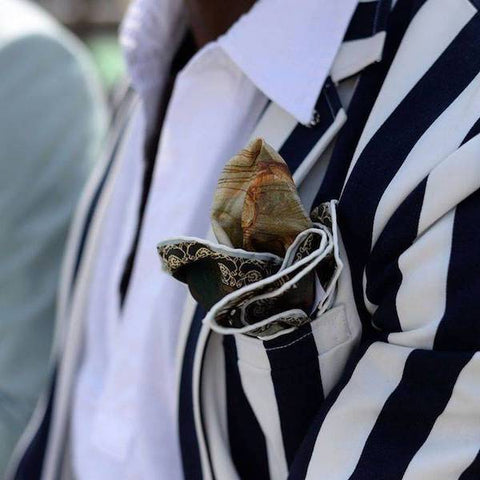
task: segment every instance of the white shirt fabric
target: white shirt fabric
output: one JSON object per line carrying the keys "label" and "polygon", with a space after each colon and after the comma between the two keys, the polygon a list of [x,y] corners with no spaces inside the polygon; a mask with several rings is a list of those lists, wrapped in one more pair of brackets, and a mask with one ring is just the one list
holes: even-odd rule
{"label": "white shirt fabric", "polygon": [[181,235],[205,237],[209,228],[209,211],[217,179],[225,162],[246,144],[268,100],[272,100],[303,124],[312,118],[315,104],[358,0],[302,0],[300,9],[298,0],[261,0],[223,36],[197,53],[177,77],[162,130],[152,182],[128,292],[121,312],[118,288],[123,268],[134,237],[143,175],[143,145],[146,132],[150,130],[171,59],[185,31],[186,19],[181,0],[137,0],[132,6],[123,27],[123,41],[134,87],[140,95],[141,105],[134,114],[119,150],[112,181],[106,186],[107,206],[103,215],[101,236],[88,301],[84,354],[74,394],[71,434],[74,472],[79,480],[164,479],[173,480],[182,478],[175,413],[177,386],[176,348],[187,289],[161,271],[155,247],[160,240]]}

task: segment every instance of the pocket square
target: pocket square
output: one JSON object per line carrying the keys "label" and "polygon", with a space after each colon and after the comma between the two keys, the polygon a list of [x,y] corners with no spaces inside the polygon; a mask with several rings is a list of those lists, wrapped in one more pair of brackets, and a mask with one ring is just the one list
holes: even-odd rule
{"label": "pocket square", "polygon": [[220,177],[215,194],[211,216],[213,230],[218,241],[222,244],[251,251],[264,251],[283,256],[298,234],[313,225],[303,207],[287,165],[278,153],[262,139],[256,139],[226,164]]}
{"label": "pocket square", "polygon": [[325,306],[330,298],[341,267],[333,233],[334,202],[324,204],[313,211],[310,217],[306,214],[287,166],[279,154],[263,140],[257,139],[227,163],[219,180],[212,207],[212,227],[219,244],[193,238],[178,238],[159,243],[157,247],[164,269],[176,279],[187,284],[193,297],[209,312],[206,320],[213,330],[223,333],[239,332],[262,338],[272,336],[310,321],[311,315]]}

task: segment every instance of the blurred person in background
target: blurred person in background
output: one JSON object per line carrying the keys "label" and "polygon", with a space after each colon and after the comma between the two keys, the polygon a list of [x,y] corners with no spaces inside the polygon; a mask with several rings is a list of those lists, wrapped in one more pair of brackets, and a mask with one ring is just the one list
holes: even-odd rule
{"label": "blurred person in background", "polygon": [[[61,295],[66,300],[61,318],[65,326],[55,357],[57,370],[36,421],[27,431],[13,461],[8,480],[180,480],[314,480],[471,480],[480,478],[479,325],[480,213],[480,4],[478,0],[251,0],[135,0],[126,18],[122,33],[134,94],[126,97],[103,168],[89,188],[76,218]],[[215,332],[188,300],[187,289],[160,271],[155,245],[162,239],[187,235],[204,238],[209,231],[211,198],[225,162],[256,136],[264,137],[288,162],[306,210],[338,198],[338,254],[344,264],[330,309],[296,329],[285,329],[267,340],[230,328],[225,335]]]}
{"label": "blurred person in background", "polygon": [[91,60],[81,43],[38,7],[23,0],[1,0],[0,5],[0,325],[0,478],[14,446],[32,414],[40,393],[45,387],[49,370],[56,311],[56,296],[64,247],[72,213],[83,185],[98,156],[106,125],[106,111],[103,96]]}

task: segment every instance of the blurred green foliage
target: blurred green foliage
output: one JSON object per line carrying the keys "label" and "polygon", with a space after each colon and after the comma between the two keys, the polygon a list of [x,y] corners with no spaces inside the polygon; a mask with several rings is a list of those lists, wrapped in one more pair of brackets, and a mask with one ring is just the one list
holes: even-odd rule
{"label": "blurred green foliage", "polygon": [[101,79],[106,91],[110,91],[113,87],[125,74],[125,66],[121,50],[118,42],[118,38],[116,32],[111,33],[98,33],[87,36],[84,40],[92,53],[95,62],[98,68]]}

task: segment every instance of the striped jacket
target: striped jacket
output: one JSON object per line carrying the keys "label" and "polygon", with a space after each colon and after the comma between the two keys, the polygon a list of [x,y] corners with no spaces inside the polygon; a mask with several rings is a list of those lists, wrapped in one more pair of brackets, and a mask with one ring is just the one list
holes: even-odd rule
{"label": "striped jacket", "polygon": [[[334,135],[338,135],[328,169],[314,204],[338,198],[339,246],[344,265],[333,307],[306,326],[272,340],[263,341],[230,331],[222,336],[201,325],[202,314],[197,311],[186,334],[179,395],[179,424],[186,479],[396,480],[466,480],[480,478],[480,299],[480,22],[480,3],[468,0],[399,0],[389,15],[382,61],[364,69],[348,111],[344,112],[334,84],[326,82],[318,104],[320,123],[310,130],[285,124],[283,138],[278,125],[273,143],[287,161],[299,182],[312,156],[318,157]],[[276,115],[272,105],[255,132],[262,137],[269,115]],[[359,38],[351,39],[341,47],[346,49]]]}
{"label": "striped jacket", "polygon": [[[392,10],[388,0],[360,3],[337,57],[355,59],[360,52],[366,58],[381,42],[383,53],[380,59],[373,53],[360,73],[354,95],[347,110],[338,95],[348,62],[336,62],[317,102],[317,122],[309,128],[296,123],[271,103],[260,120],[254,136],[263,136],[286,158],[298,184],[305,180],[317,158],[329,156],[328,167],[314,203],[337,199],[338,249],[343,265],[332,307],[306,325],[273,339],[264,341],[232,332],[221,335],[210,330],[193,303],[186,306],[179,356],[179,431],[185,476],[189,480],[275,480],[279,479],[364,480],[467,480],[480,478],[480,322],[475,322],[480,313],[480,188],[480,2],[476,0],[398,0]],[[59,349],[59,372],[18,452],[10,473],[15,480],[69,478],[65,473],[65,441],[69,394],[79,340]],[[66,315],[70,292],[80,288],[75,276],[84,261],[83,247],[104,180],[111,172],[111,161],[106,161],[81,209],[65,270],[65,290],[61,307]],[[80,337],[81,325],[75,321],[68,327],[70,338]]]}

